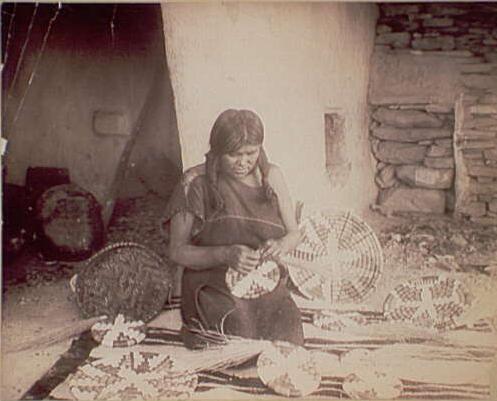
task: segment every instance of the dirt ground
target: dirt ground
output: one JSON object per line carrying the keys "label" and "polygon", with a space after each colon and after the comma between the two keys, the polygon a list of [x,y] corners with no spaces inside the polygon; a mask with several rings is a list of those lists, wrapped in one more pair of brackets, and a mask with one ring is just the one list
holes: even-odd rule
{"label": "dirt ground", "polygon": [[[368,309],[381,310],[385,297],[397,284],[410,278],[443,274],[453,275],[461,280],[480,303],[467,317],[467,322],[476,321],[482,318],[488,319],[497,330],[497,269],[497,226],[480,226],[446,217],[422,216],[385,216],[371,211],[362,217],[377,233],[384,252],[385,260],[383,272],[375,292],[366,300],[365,305]],[[17,352],[7,352],[14,345],[40,335],[50,330],[81,319],[68,284],[70,276],[78,269],[77,265],[43,261],[34,251],[27,250],[12,266],[4,266],[4,276],[2,298],[2,333],[1,400],[17,400],[46,372],[69,346],[71,339],[32,350]],[[165,241],[157,225],[163,203],[162,199],[135,199],[120,203],[109,230],[108,241],[132,240],[144,243],[165,256]],[[23,272],[16,275],[12,271]]]}

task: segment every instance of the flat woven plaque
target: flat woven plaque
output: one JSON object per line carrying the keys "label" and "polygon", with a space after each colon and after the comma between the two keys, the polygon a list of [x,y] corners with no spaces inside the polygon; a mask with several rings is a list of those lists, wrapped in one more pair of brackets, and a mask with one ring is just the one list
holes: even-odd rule
{"label": "flat woven plaque", "polygon": [[76,400],[111,400],[115,401],[126,400],[145,400],[182,399],[189,398],[194,392],[198,382],[197,375],[175,370],[175,360],[169,355],[140,351],[132,351],[124,354],[119,353],[115,355],[90,362],[80,367],[70,379],[69,384],[70,391]]}
{"label": "flat woven plaque", "polygon": [[420,326],[442,330],[449,329],[457,326],[456,320],[471,304],[471,296],[467,289],[457,280],[450,277],[430,276],[411,280],[396,286],[394,290],[389,294],[385,300],[383,308],[385,316],[388,320],[405,322]]}
{"label": "flat woven plaque", "polygon": [[277,393],[289,397],[301,397],[310,394],[318,389],[321,381],[321,376],[316,363],[311,353],[303,348],[289,343],[277,342],[261,353],[257,361],[257,372],[262,382]]}
{"label": "flat woven plaque", "polygon": [[169,296],[172,282],[170,271],[166,262],[152,250],[140,244],[129,242],[121,242],[107,246],[91,257],[78,275],[76,282],[76,300],[83,313],[87,317],[106,315],[113,320],[120,314],[131,320],[139,320],[147,322],[154,318],[162,309]]}
{"label": "flat woven plaque", "polygon": [[[375,233],[364,221],[350,212],[318,212],[305,217],[300,224],[302,240],[295,250],[285,257],[285,261],[288,265],[290,278],[303,295],[312,300],[323,301],[329,303],[355,303],[361,301],[375,289],[375,284],[380,276],[383,264],[383,254],[381,246]],[[317,272],[309,268],[301,267],[306,264],[318,266],[321,272]]]}

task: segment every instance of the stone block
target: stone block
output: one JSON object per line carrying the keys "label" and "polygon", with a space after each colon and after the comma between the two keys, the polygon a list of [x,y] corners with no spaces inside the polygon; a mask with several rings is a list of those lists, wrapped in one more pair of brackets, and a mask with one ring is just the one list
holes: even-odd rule
{"label": "stone block", "polygon": [[394,110],[382,107],[376,110],[373,114],[373,118],[379,122],[386,125],[401,128],[441,128],[445,122],[434,115],[418,110]]}
{"label": "stone block", "polygon": [[489,212],[490,211],[494,213],[497,213],[497,199],[495,199],[491,201],[488,203]]}
{"label": "stone block", "polygon": [[381,141],[375,149],[373,149],[376,158],[381,161],[392,164],[415,164],[424,160],[427,149],[427,146],[419,146],[415,144],[387,141]]}
{"label": "stone block", "polygon": [[497,45],[497,39],[493,38],[487,38],[483,40],[483,43],[484,45],[493,46]]}
{"label": "stone block", "polygon": [[[471,114],[477,114],[486,115],[490,114],[491,115],[493,114],[497,115],[497,104],[479,104],[477,105],[471,106],[469,110]],[[497,81],[497,78],[493,78],[496,79]]]}
{"label": "stone block", "polygon": [[469,189],[471,193],[478,195],[497,195],[497,186],[494,182],[490,183],[480,183],[475,180],[471,180],[469,184]]}
{"label": "stone block", "polygon": [[391,47],[387,45],[377,45],[377,43],[374,47],[374,51],[377,52],[387,52],[391,51]]}
{"label": "stone block", "polygon": [[485,140],[471,140],[469,137],[465,137],[460,140],[458,138],[457,143],[461,149],[490,149],[495,147],[495,143],[492,143],[495,141]]}
{"label": "stone block", "polygon": [[496,63],[497,61],[497,51],[495,52],[491,51],[493,52],[489,52],[485,53],[483,57],[484,59],[485,60],[490,63]]}
{"label": "stone block", "polygon": [[441,18],[430,18],[424,19],[422,23],[424,27],[429,28],[434,28],[449,27],[453,25],[455,21],[451,18],[447,17],[443,17]]}
{"label": "stone block", "polygon": [[434,37],[427,37],[417,38],[412,41],[411,45],[413,49],[426,50],[451,50],[455,48],[455,41],[453,36],[445,35],[444,36]]}
{"label": "stone block", "polygon": [[464,158],[467,159],[483,159],[484,153],[482,150],[474,149],[463,149],[462,152]]}
{"label": "stone block", "polygon": [[440,104],[430,104],[425,107],[426,111],[430,113],[441,113],[446,114],[451,113],[455,110],[454,109],[453,105],[447,104],[446,105]]}
{"label": "stone block", "polygon": [[130,135],[130,129],[127,118],[125,114],[121,112],[107,111],[103,111],[99,110],[94,112],[93,117],[93,128],[96,133],[102,135],[120,135],[125,136]]}
{"label": "stone block", "polygon": [[447,190],[445,191],[446,201],[446,210],[450,212],[453,212],[455,209],[455,195],[453,190]]}
{"label": "stone block", "polygon": [[446,147],[452,147],[453,145],[453,139],[451,138],[447,138],[449,139],[436,139],[435,142],[436,145]]}
{"label": "stone block", "polygon": [[426,167],[434,168],[439,169],[450,169],[454,168],[455,164],[454,159],[453,157],[425,157],[423,162]]}
{"label": "stone block", "polygon": [[384,14],[389,17],[394,16],[413,14],[417,14],[420,10],[420,6],[412,4],[413,5],[393,4],[382,4],[381,8]]}
{"label": "stone block", "polygon": [[434,143],[433,142],[432,140],[424,140],[417,142],[419,145],[423,145],[430,146]]}
{"label": "stone block", "polygon": [[452,187],[454,178],[454,169],[435,169],[417,165],[401,165],[396,168],[396,175],[399,180],[411,186],[434,189],[448,189]]}
{"label": "stone block", "polygon": [[471,221],[475,222],[475,223],[487,226],[490,226],[497,225],[497,217],[486,216],[484,217],[479,217],[471,218]]}
{"label": "stone block", "polygon": [[378,35],[391,32],[392,30],[392,29],[389,25],[385,24],[378,24],[376,28],[376,32]]}
{"label": "stone block", "polygon": [[497,104],[497,94],[496,94],[489,93],[482,96],[478,99],[478,103],[485,105],[490,104],[490,105],[495,104]]}
{"label": "stone block", "polygon": [[[461,90],[459,66],[455,61],[460,59],[444,56],[422,55],[414,54],[410,51],[397,50],[390,52],[373,52],[372,60],[369,91],[369,98],[372,105],[398,104],[428,104],[432,103],[441,104],[453,104]],[[468,58],[471,63],[475,62],[473,57]]]}
{"label": "stone block", "polygon": [[[494,182],[494,179],[491,177],[483,177],[479,176],[476,178],[478,182],[483,183],[490,183]],[[483,200],[487,201],[489,200],[488,198],[492,199],[492,196],[488,195],[484,195],[486,196],[479,196],[482,198],[479,200]],[[488,199],[483,199],[483,198],[487,198]]]}
{"label": "stone block", "polygon": [[446,147],[437,145],[433,145],[428,149],[427,156],[432,157],[444,157],[451,156],[453,155],[453,151],[452,147]]}
{"label": "stone block", "polygon": [[486,159],[493,160],[497,160],[497,149],[493,148],[495,149],[488,149],[483,151],[484,156]]}
{"label": "stone block", "polygon": [[[471,166],[469,167],[468,168],[468,174],[472,176],[490,177],[497,178],[497,168],[495,167],[483,166]],[[497,185],[496,187],[496,192],[497,190]]]}
{"label": "stone block", "polygon": [[490,127],[497,126],[497,118],[494,118],[490,116],[488,116],[482,117],[477,115],[465,119],[463,124],[463,128],[478,129]]}
{"label": "stone block", "polygon": [[465,158],[465,162],[466,166],[470,167],[481,166],[485,166],[485,160],[484,162],[483,158],[477,159],[469,159]]}
{"label": "stone block", "polygon": [[392,165],[388,164],[379,171],[376,176],[375,179],[376,184],[382,189],[390,188],[396,185],[397,181],[395,177],[395,167]]}
{"label": "stone block", "polygon": [[493,75],[477,74],[466,74],[461,77],[463,85],[467,88],[474,89],[489,90],[493,90],[497,89],[497,76]]}
{"label": "stone block", "polygon": [[464,140],[485,140],[492,139],[496,137],[496,133],[492,131],[479,130],[473,129],[464,129],[462,133],[463,134],[458,137]]}
{"label": "stone block", "polygon": [[396,48],[404,48],[408,47],[411,39],[410,33],[406,32],[388,32],[390,33],[385,33],[377,35],[375,43],[379,45],[388,45],[392,46]]}
{"label": "stone block", "polygon": [[385,209],[395,212],[411,212],[434,213],[441,214],[445,212],[445,191],[433,189],[414,188],[402,187],[398,187],[380,191],[379,204],[385,207]]}
{"label": "stone block", "polygon": [[467,12],[465,9],[457,7],[457,4],[451,3],[435,3],[431,4],[427,4],[427,12],[430,14],[437,16],[437,15],[446,16],[452,16],[465,14]]}
{"label": "stone block", "polygon": [[484,73],[489,73],[493,71],[496,67],[496,63],[479,63],[477,64],[470,64],[462,65],[460,68],[461,73],[465,74]]}
{"label": "stone block", "polygon": [[486,203],[484,202],[471,202],[459,208],[458,209],[459,212],[465,215],[471,216],[478,217],[484,216],[486,213]]}

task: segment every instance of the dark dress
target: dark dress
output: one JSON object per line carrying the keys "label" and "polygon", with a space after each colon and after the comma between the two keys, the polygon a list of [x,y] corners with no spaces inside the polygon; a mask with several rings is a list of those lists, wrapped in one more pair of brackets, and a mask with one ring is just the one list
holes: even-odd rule
{"label": "dark dress", "polygon": [[[226,285],[225,280],[226,266],[217,266],[209,269],[199,271],[185,268],[182,280],[182,294],[181,309],[183,324],[182,335],[185,345],[190,348],[204,345],[188,327],[209,329],[249,338],[288,341],[299,345],[303,344],[303,333],[300,312],[290,295],[287,285],[288,275],[284,268],[280,267],[281,278],[276,288],[271,292],[254,299],[241,299],[232,295]],[[192,244],[200,246],[212,246],[242,244],[257,250],[267,239],[282,237],[287,232],[281,219],[277,202],[267,201],[262,187],[252,187],[231,178],[220,176],[218,182],[219,191],[224,201],[224,210],[215,212],[207,200],[208,183],[205,175],[201,174],[194,178],[184,179],[176,189],[168,205],[166,215],[166,224],[177,212],[188,211],[195,216],[193,231]]]}

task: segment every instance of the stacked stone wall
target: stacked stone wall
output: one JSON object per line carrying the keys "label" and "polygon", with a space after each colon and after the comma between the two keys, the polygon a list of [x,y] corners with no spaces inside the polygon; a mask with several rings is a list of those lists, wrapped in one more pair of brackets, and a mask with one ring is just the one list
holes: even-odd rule
{"label": "stacked stone wall", "polygon": [[373,153],[377,161],[376,183],[380,189],[380,203],[390,209],[395,209],[401,206],[403,211],[442,213],[446,211],[447,206],[453,204],[454,161],[452,144],[453,126],[453,110],[435,113],[426,110],[426,106],[420,106],[416,109],[406,106],[377,107],[372,114],[371,140]]}
{"label": "stacked stone wall", "polygon": [[[375,180],[379,190],[378,204],[390,210],[436,213],[453,212],[483,223],[497,224],[497,3],[380,3],[380,16],[377,27],[374,74],[371,91],[371,123],[370,136],[373,154],[378,161]],[[450,88],[447,94],[440,94],[433,90],[434,86]],[[448,66],[446,79],[439,66]],[[385,83],[399,84],[398,86],[385,88]],[[394,78],[384,75],[395,71]],[[412,71],[419,73],[413,77]]]}
{"label": "stacked stone wall", "polygon": [[[486,224],[497,224],[497,94],[483,94],[471,93],[462,95],[456,108],[457,125],[454,138],[455,144],[456,159],[464,174],[456,182],[458,189],[463,195],[458,202],[457,212],[464,216],[468,216],[474,221]],[[497,70],[494,76],[497,80]]]}

